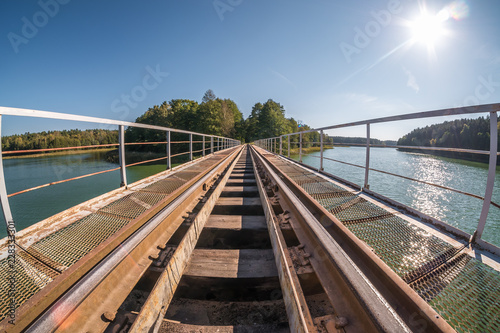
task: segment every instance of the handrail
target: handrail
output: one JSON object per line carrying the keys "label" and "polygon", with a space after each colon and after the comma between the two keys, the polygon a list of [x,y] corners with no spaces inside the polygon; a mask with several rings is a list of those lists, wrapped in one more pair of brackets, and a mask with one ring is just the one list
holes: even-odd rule
{"label": "handrail", "polygon": [[190,134],[204,136],[214,137],[223,139],[225,137],[214,135],[209,135],[191,131],[175,129],[161,126],[125,121],[115,120],[104,118],[85,116],[47,111],[7,107],[0,106],[0,115],[20,116],[42,118],[85,122],[123,126],[134,127],[164,131],[170,131],[178,133]]}
{"label": "handrail", "polygon": [[[193,153],[202,152],[203,156],[205,155],[205,150],[210,149],[210,153],[231,148],[242,143],[238,140],[215,135],[210,135],[189,131],[154,125],[100,118],[63,113],[18,108],[4,107],[0,106],[0,139],[1,137],[1,121],[3,115],[52,119],[76,121],[112,125],[118,126],[118,143],[104,145],[100,145],[54,148],[2,152],[0,144],[0,200],[2,207],[3,213],[8,230],[15,229],[15,225],[12,215],[8,198],[19,194],[29,192],[41,188],[95,175],[113,171],[120,170],[121,186],[127,187],[126,167],[167,159],[167,169],[171,169],[171,161],[172,157],[189,154],[189,160],[193,161]],[[89,174],[83,175],[69,179],[57,181],[24,190],[8,195],[5,184],[2,159],[2,154],[9,154],[77,149],[82,149],[96,147],[111,147],[114,146],[119,146],[119,167]],[[146,145],[148,144],[166,144],[166,156],[145,161],[138,162],[127,165],[125,163],[125,145]],[[124,132],[125,126],[156,130],[162,131],[166,133],[166,141],[156,142],[145,142],[125,143]],[[171,154],[171,144],[178,144],[181,143],[189,143],[189,151],[183,153]],[[171,141],[170,136],[170,132],[188,134],[189,136],[189,141]],[[203,143],[203,150],[193,151],[193,143]],[[193,135],[202,138],[202,141],[193,141]],[[210,148],[205,147],[205,143],[210,143]],[[211,139],[205,142],[206,137]]]}
{"label": "handrail", "polygon": [[500,111],[500,103],[494,103],[492,104],[488,104],[472,106],[452,108],[406,114],[377,118],[373,118],[373,119],[335,125],[322,127],[299,132],[284,134],[287,135],[294,135],[294,134],[314,132],[340,128],[357,126],[377,123],[381,123],[397,121],[417,119],[447,116],[483,113],[488,113]]}
{"label": "handrail", "polygon": [[[320,166],[319,171],[323,171],[323,160],[328,158],[323,158],[324,143],[323,141],[324,131],[329,130],[364,125],[366,126],[366,144],[341,144],[348,145],[362,146],[366,147],[366,160],[364,168],[365,169],[364,184],[360,189],[364,191],[369,191],[369,170],[374,171],[381,172],[419,182],[425,182],[423,181],[389,173],[385,171],[372,169],[369,165],[370,161],[370,147],[376,147],[380,146],[384,147],[408,149],[423,150],[448,151],[464,153],[489,155],[489,167],[485,193],[484,197],[482,197],[465,192],[461,193],[468,195],[484,200],[477,228],[470,240],[471,243],[476,243],[481,238],[486,222],[490,206],[493,205],[497,207],[499,205],[491,201],[495,177],[497,158],[500,154],[497,149],[498,139],[497,121],[498,121],[497,111],[500,111],[500,103],[489,104],[436,110],[384,117],[328,126],[291,133],[288,133],[275,137],[256,140],[255,144],[275,154],[283,155],[283,138],[287,137],[288,141],[287,150],[289,159],[290,157],[291,144],[299,144],[299,162],[302,162],[302,140],[303,134],[314,132],[320,132]],[[477,114],[480,113],[489,113],[490,117],[490,151],[455,148],[415,146],[389,146],[370,144],[370,125],[379,123],[446,116],[472,114]],[[294,135],[299,135],[299,142],[290,142],[290,137]],[[279,138],[279,152],[276,146]],[[443,187],[436,184],[428,183],[431,185]],[[450,189],[456,192],[463,192],[458,190]],[[339,162],[352,165],[351,163],[343,162]]]}

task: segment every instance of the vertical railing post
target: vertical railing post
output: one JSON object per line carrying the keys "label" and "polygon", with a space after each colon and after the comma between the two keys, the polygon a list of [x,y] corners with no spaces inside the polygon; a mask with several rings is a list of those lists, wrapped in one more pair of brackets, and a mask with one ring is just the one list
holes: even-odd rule
{"label": "vertical railing post", "polygon": [[202,152],[202,156],[205,156],[205,137],[203,134],[202,139],[202,146],[203,144]]}
{"label": "vertical railing post", "polygon": [[283,136],[280,136],[280,145],[279,154],[282,155],[282,147],[283,149],[282,140]]}
{"label": "vertical railing post", "polygon": [[299,162],[303,163],[302,162],[302,132],[300,132],[299,137]]}
{"label": "vertical railing post", "polygon": [[324,147],[323,136],[323,130],[321,130],[320,133],[320,166],[319,170],[322,171],[324,170],[323,165],[323,151]]}
{"label": "vertical railing post", "polygon": [[484,199],[479,221],[478,226],[471,239],[471,242],[475,242],[476,240],[481,238],[485,227],[486,221],[491,203],[492,196],[494,185],[496,169],[497,160],[498,140],[498,131],[497,127],[498,117],[496,112],[490,112],[490,147],[489,164],[489,168],[486,187]]}
{"label": "vertical railing post", "polygon": [[290,135],[289,133],[287,140],[288,138],[288,158],[290,158],[290,152],[291,148],[290,141]]}
{"label": "vertical railing post", "polygon": [[367,132],[366,151],[365,173],[365,177],[364,184],[363,188],[368,189],[369,189],[369,185],[368,180],[369,176],[369,172],[370,152],[370,124],[368,123],[366,128]]}
{"label": "vertical railing post", "polygon": [[190,161],[194,160],[193,159],[193,136],[191,132],[189,135],[189,148],[190,152],[189,157],[190,155]]}
{"label": "vertical railing post", "polygon": [[121,180],[120,187],[124,187],[123,186],[127,187],[126,167],[125,156],[125,140],[124,125],[119,125],[119,158],[120,170]]}
{"label": "vertical railing post", "polygon": [[[1,141],[0,142],[0,201],[2,206],[3,214],[7,227],[7,232],[10,238],[15,235],[15,224],[12,215],[8,198],[7,193],[4,175],[2,152]],[[1,125],[2,115],[0,115],[0,139],[1,137]]]}
{"label": "vertical railing post", "polygon": [[214,152],[214,142],[213,138],[214,139],[212,135],[210,138],[210,151],[212,155]]}
{"label": "vertical railing post", "polygon": [[171,132],[169,131],[166,132],[167,143],[166,147],[167,153],[167,169],[171,169]]}

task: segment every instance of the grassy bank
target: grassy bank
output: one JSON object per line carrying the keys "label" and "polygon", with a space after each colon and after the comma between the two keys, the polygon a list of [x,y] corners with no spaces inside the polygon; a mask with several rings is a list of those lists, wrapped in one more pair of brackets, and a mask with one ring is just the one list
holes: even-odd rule
{"label": "grassy bank", "polygon": [[[304,148],[303,146],[302,150],[302,154],[309,154],[315,152],[320,152],[320,147],[312,147]],[[293,155],[298,155],[299,153],[299,148],[294,148],[290,150],[290,154]],[[332,146],[324,146],[324,150],[330,149],[334,149],[333,148]]]}
{"label": "grassy bank", "polygon": [[[464,160],[468,161],[484,163],[489,165],[489,155],[483,154],[477,154],[467,153],[448,151],[441,151],[421,149],[403,148],[396,149],[399,151],[413,153],[419,153],[431,155],[448,158]],[[497,159],[497,165],[500,165],[500,159]]]}
{"label": "grassy bank", "polygon": [[114,148],[97,148],[93,149],[77,149],[57,151],[44,153],[37,153],[27,154],[25,153],[21,154],[8,154],[3,156],[4,159],[8,159],[29,158],[43,157],[54,156],[67,155],[82,154],[99,152],[100,153],[106,153],[114,150]]}

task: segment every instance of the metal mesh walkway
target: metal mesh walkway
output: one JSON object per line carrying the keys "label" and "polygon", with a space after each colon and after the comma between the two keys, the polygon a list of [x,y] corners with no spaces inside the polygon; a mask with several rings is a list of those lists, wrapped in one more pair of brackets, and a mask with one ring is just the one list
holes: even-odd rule
{"label": "metal mesh walkway", "polygon": [[[36,242],[27,248],[17,246],[15,277],[16,281],[16,301],[18,307],[47,285],[56,277],[106,240],[130,222],[145,213],[163,199],[201,173],[215,165],[226,155],[218,153],[170,175],[166,178],[154,182],[104,206],[94,213],[90,214]],[[0,321],[5,318],[9,310],[9,302],[8,293],[11,274],[6,258],[0,262]]]}
{"label": "metal mesh walkway", "polygon": [[463,252],[465,246],[457,248],[414,224],[360,197],[357,192],[348,190],[324,179],[316,174],[295,164],[270,154],[264,154],[267,158],[345,225],[352,233],[362,240],[392,269],[440,314],[457,332],[500,332],[500,273],[467,254]]}

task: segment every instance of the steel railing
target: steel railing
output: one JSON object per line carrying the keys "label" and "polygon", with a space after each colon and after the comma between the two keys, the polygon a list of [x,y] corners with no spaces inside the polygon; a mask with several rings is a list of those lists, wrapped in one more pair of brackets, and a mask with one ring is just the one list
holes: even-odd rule
{"label": "steel railing", "polygon": [[[382,145],[370,144],[370,125],[372,124],[446,116],[487,113],[490,117],[490,151],[437,147],[403,146],[393,145],[384,147],[429,150],[447,151],[476,154],[484,154],[489,155],[489,166],[485,193],[484,197],[446,187],[445,189],[472,196],[483,200],[483,203],[477,227],[470,239],[470,242],[479,242],[485,247],[489,247],[481,238],[485,227],[488,214],[491,205],[498,207],[498,203],[492,203],[492,198],[495,176],[498,152],[498,136],[497,121],[498,123],[497,111],[500,111],[500,103],[445,109],[423,112],[392,116],[328,126],[291,133],[284,134],[276,137],[261,139],[254,141],[256,145],[273,153],[278,154],[283,156],[283,139],[287,137],[287,157],[290,158],[291,144],[290,138],[295,135],[300,136],[296,144],[299,146],[298,157],[299,162],[302,163],[303,150],[303,135],[307,133],[319,132],[320,160],[320,166],[318,171],[323,171],[323,160],[334,160],[323,156],[324,148],[324,131],[363,125],[366,126],[366,144],[362,145],[366,148],[365,166],[361,166],[350,163],[335,160],[333,161],[340,162],[365,169],[364,178],[364,183],[360,190],[369,192],[369,171],[381,172],[434,186],[444,188],[443,186],[383,171],[370,168],[370,147],[379,147]],[[347,144],[343,143],[339,145],[361,145],[359,144]]]}
{"label": "steel railing", "polygon": [[[120,187],[127,187],[127,179],[126,168],[131,166],[161,160],[167,160],[167,170],[172,168],[171,161],[173,157],[189,154],[189,161],[193,161],[193,154],[200,153],[204,156],[208,150],[212,154],[218,151],[227,149],[242,144],[239,140],[225,137],[194,132],[153,125],[123,121],[101,118],[69,114],[35,110],[4,107],[0,107],[0,136],[1,138],[2,116],[19,116],[73,121],[118,126],[118,143],[101,145],[70,147],[43,149],[2,152],[2,148],[0,143],[0,157],[4,154],[27,153],[89,148],[118,147],[119,155],[119,167],[90,174],[53,182],[7,195],[2,158],[0,158],[0,199],[9,237],[15,232],[15,223],[12,214],[9,202],[9,197],[28,192],[41,188],[112,171],[120,170]],[[128,164],[125,163],[125,145],[139,145],[141,144],[166,144],[166,156],[160,158]],[[161,131],[165,133],[166,141],[156,142],[147,142],[125,143],[125,126]],[[189,151],[177,154],[172,154],[171,144],[178,144],[180,143],[189,144]],[[189,135],[189,141],[171,141],[171,133],[181,133]],[[193,143],[202,143],[202,149],[193,151]],[[201,141],[193,141],[193,135],[203,138]],[[209,148],[205,144],[210,144]]]}

